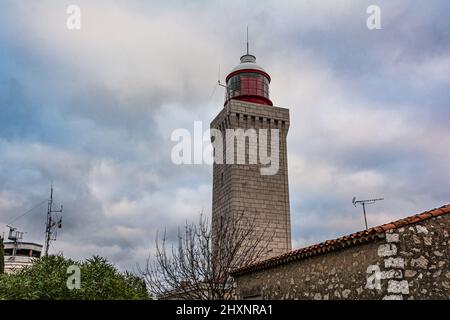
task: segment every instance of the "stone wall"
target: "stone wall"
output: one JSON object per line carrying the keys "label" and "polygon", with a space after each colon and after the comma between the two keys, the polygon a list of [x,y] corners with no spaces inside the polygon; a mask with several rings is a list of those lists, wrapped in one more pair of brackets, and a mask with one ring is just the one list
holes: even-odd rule
{"label": "stone wall", "polygon": [[[260,169],[267,166],[260,164],[248,164],[248,150],[257,148],[257,144],[246,141],[246,164],[213,164],[213,196],[212,213],[213,233],[217,230],[222,217],[227,218],[242,214],[256,225],[255,232],[271,232],[269,236],[273,238],[269,245],[265,244],[266,255],[260,258],[265,258],[285,253],[291,250],[291,242],[290,219],[286,137],[289,127],[289,109],[262,105],[234,100],[230,100],[224,108],[212,122],[210,127],[223,132],[223,145],[226,150],[225,135],[225,129],[279,129],[279,169],[275,175],[262,175]],[[235,147],[234,157],[237,158]]]}
{"label": "stone wall", "polygon": [[450,214],[445,214],[397,229],[378,234],[375,239],[363,244],[358,244],[335,251],[287,263],[267,269],[236,276],[236,288],[237,298],[256,297],[260,296],[264,299],[450,299],[450,285],[449,250]]}

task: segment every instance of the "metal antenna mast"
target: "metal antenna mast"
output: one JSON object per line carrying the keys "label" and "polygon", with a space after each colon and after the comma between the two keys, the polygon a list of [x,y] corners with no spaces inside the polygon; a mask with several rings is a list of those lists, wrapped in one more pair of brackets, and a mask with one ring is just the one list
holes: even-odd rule
{"label": "metal antenna mast", "polygon": [[247,55],[249,55],[249,43],[248,28],[248,24],[247,27],[247,40],[246,44],[247,48]]}
{"label": "metal antenna mast", "polygon": [[368,228],[365,205],[368,204],[372,204],[378,201],[381,201],[385,199],[383,198],[372,199],[364,200],[356,200],[356,197],[353,197],[352,202],[355,207],[358,205],[356,204],[360,204],[362,205],[364,217],[366,230],[368,229]]}
{"label": "metal antenna mast", "polygon": [[59,210],[53,210],[53,186],[51,185],[50,199],[48,201],[48,207],[46,223],[45,238],[45,256],[48,256],[48,252],[51,241],[56,241],[57,229],[62,227],[62,217],[58,217],[58,213],[62,213],[63,209],[62,204]]}

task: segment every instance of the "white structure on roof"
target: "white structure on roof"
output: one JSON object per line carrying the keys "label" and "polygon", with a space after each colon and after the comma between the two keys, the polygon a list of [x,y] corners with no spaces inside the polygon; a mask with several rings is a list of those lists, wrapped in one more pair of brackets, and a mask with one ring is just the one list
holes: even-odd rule
{"label": "white structure on roof", "polygon": [[4,269],[5,273],[11,273],[33,264],[34,260],[40,258],[43,246],[35,243],[23,242],[21,241],[24,233],[19,231],[15,228],[11,226],[8,226],[10,230],[9,231],[8,239],[12,241],[4,243]]}
{"label": "white structure on roof", "polygon": [[32,265],[35,260],[40,258],[43,246],[39,244],[34,243],[22,242],[5,242],[4,245],[4,268],[5,273],[11,273],[18,270],[22,269],[24,267]]}

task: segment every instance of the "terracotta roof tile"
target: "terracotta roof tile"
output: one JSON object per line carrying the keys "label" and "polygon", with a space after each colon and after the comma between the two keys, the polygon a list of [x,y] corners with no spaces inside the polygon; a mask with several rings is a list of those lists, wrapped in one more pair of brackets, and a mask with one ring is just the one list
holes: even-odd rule
{"label": "terracotta roof tile", "polygon": [[370,241],[376,238],[377,235],[381,235],[386,231],[395,229],[426,220],[430,218],[450,213],[450,204],[445,205],[445,206],[392,222],[348,235],[335,239],[329,240],[303,248],[289,252],[285,254],[265,260],[249,266],[234,270],[231,274],[233,276],[237,276],[272,267],[288,262],[297,260],[327,252],[344,248],[353,245]]}
{"label": "terracotta roof tile", "polygon": [[432,217],[432,215],[427,213],[421,213],[423,214],[419,214],[418,216],[420,220],[420,221],[425,220],[431,217]]}
{"label": "terracotta roof tile", "polygon": [[385,224],[380,227],[385,231],[392,230],[390,229],[395,229],[396,227],[396,225],[392,223],[388,224]]}
{"label": "terracotta roof tile", "polygon": [[429,212],[432,216],[438,216],[442,214],[444,210],[442,209],[444,208],[438,208],[440,209],[436,209]]}

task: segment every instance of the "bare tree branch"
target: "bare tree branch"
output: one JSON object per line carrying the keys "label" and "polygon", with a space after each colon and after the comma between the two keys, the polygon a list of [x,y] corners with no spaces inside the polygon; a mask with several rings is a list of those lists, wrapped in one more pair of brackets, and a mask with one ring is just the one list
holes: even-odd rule
{"label": "bare tree branch", "polygon": [[233,298],[233,280],[229,273],[234,269],[252,264],[267,257],[269,253],[267,249],[274,236],[274,232],[269,229],[267,223],[256,222],[256,214],[247,215],[243,212],[238,212],[231,216],[222,218],[219,223],[214,223],[214,230],[209,220],[202,213],[197,224],[187,222],[184,228],[178,231],[177,244],[168,248],[166,231],[160,240],[158,234],[155,245],[156,251],[153,259],[149,256],[144,269],[138,268],[151,292],[157,297],[164,299],[193,299],[198,300],[207,299],[212,300]]}

